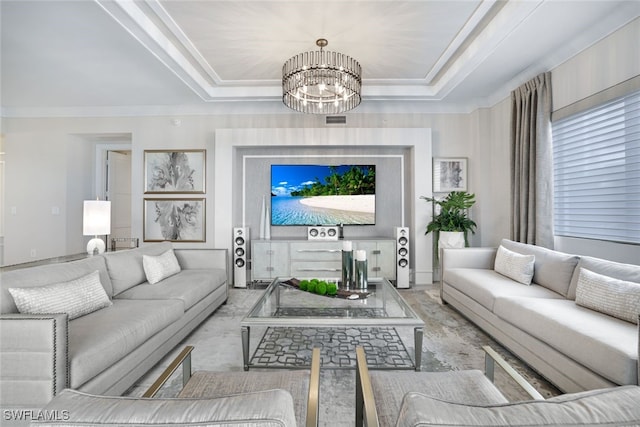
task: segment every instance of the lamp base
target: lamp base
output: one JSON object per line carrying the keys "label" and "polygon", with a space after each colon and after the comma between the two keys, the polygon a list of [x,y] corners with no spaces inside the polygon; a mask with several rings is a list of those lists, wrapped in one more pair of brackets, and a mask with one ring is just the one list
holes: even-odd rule
{"label": "lamp base", "polygon": [[90,255],[100,254],[105,252],[106,246],[104,241],[100,238],[95,237],[88,242],[87,247],[87,253]]}

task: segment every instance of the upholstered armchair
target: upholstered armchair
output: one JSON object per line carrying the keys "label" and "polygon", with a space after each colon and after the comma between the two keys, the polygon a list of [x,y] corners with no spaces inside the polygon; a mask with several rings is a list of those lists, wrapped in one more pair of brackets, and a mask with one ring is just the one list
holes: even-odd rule
{"label": "upholstered armchair", "polygon": [[[55,414],[32,424],[40,426],[81,425],[120,426],[132,425],[159,426],[185,426],[189,425],[226,426],[232,424],[246,426],[299,426],[314,427],[318,425],[320,358],[319,348],[313,351],[310,370],[287,370],[236,372],[219,372],[199,371],[191,375],[190,353],[193,347],[187,347],[169,366],[141,398],[92,395],[68,389],[61,392],[43,409],[43,414]],[[183,366],[183,389],[176,398],[153,398],[156,393],[179,366]]]}
{"label": "upholstered armchair", "polygon": [[[546,400],[498,355],[490,347],[485,347],[486,354],[485,375],[478,370],[441,372],[408,372],[368,371],[366,356],[362,348],[357,348],[356,397],[356,425],[369,427],[388,426],[406,427],[413,426],[491,426],[572,425],[640,425],[640,386],[624,386],[562,395]],[[533,400],[510,403],[492,383],[494,363],[498,363],[506,372],[524,388]]]}

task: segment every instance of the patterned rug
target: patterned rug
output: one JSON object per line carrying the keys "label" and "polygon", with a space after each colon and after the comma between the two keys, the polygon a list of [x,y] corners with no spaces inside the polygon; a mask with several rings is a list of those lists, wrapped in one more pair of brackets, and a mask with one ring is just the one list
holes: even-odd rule
{"label": "patterned rug", "polygon": [[302,366],[310,367],[312,349],[317,346],[321,351],[321,369],[355,369],[355,347],[362,346],[367,356],[367,362],[370,369],[414,369],[415,365],[396,329],[388,327],[380,327],[358,328],[354,327],[328,328],[302,328],[268,327],[250,361],[250,367],[257,368],[294,368]]}

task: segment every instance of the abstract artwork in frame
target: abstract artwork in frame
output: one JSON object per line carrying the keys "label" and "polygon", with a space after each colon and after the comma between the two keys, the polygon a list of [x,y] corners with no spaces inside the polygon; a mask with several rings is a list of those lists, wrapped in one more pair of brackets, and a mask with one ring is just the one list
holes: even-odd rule
{"label": "abstract artwork in frame", "polygon": [[205,193],[206,150],[144,150],[145,194],[162,193]]}
{"label": "abstract artwork in frame", "polygon": [[434,158],[433,165],[433,192],[467,191],[467,158]]}
{"label": "abstract artwork in frame", "polygon": [[144,210],[143,241],[148,242],[168,241],[177,242],[205,242],[206,225],[205,220],[205,198],[182,198],[168,199],[144,198]]}

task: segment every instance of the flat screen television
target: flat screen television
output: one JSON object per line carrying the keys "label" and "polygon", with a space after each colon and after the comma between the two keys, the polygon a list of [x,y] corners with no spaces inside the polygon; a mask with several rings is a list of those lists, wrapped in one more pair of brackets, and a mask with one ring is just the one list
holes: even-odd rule
{"label": "flat screen television", "polygon": [[275,226],[288,226],[345,225],[375,225],[376,211],[376,173],[375,165],[295,165],[273,164],[271,168],[271,224]]}

